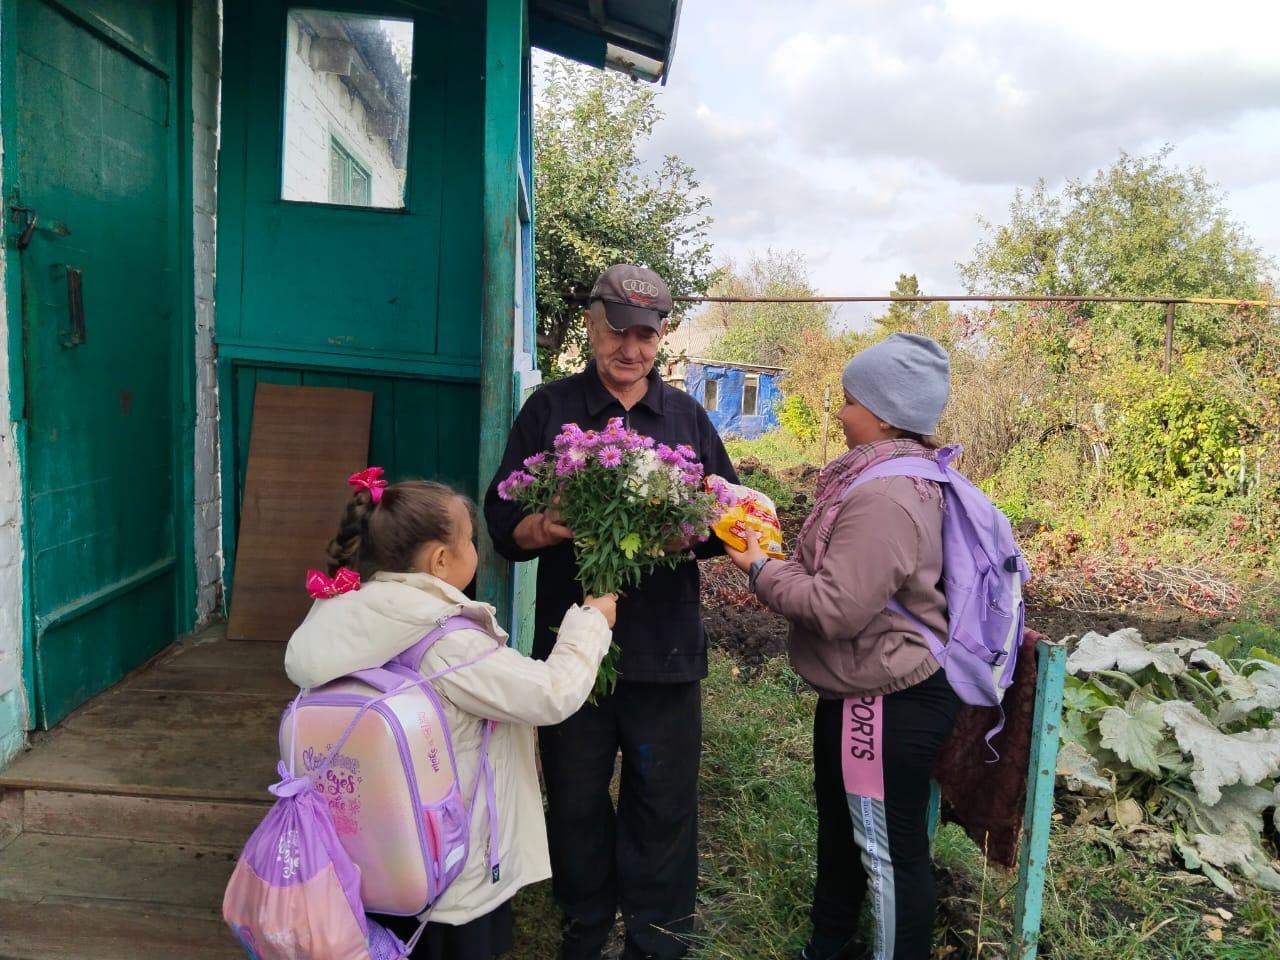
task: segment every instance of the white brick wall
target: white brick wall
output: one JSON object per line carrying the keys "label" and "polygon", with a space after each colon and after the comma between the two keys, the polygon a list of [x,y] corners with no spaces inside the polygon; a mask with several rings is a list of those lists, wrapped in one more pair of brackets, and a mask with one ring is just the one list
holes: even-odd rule
{"label": "white brick wall", "polygon": [[287,88],[284,153],[285,174],[283,195],[285,199],[318,202],[329,202],[330,150],[331,134],[335,133],[361,164],[368,169],[373,182],[372,193],[373,206],[395,208],[402,207],[405,172],[395,167],[387,140],[371,137],[365,132],[365,111],[363,103],[351,95],[338,75],[313,72],[309,59],[310,38],[301,32],[291,16],[288,23],[287,50]]}
{"label": "white brick wall", "polygon": [[[22,598],[21,481],[15,439],[15,426],[10,408],[8,304],[6,298],[4,257],[0,255],[0,767],[4,766],[22,747],[25,740],[26,708],[21,681],[22,630]],[[0,141],[0,171],[3,171],[4,151]]]}
{"label": "white brick wall", "polygon": [[197,628],[221,614],[223,558],[221,536],[221,498],[218,438],[218,400],[214,346],[214,286],[216,239],[216,184],[219,119],[222,21],[220,0],[192,0],[193,62],[192,66],[194,253],[196,400],[194,484],[194,538],[197,581]]}

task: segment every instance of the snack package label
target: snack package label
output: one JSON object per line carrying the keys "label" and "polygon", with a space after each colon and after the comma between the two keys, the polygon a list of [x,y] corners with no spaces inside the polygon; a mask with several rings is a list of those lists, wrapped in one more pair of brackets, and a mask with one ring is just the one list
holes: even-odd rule
{"label": "snack package label", "polygon": [[783,559],[782,540],[782,531],[775,504],[771,499],[762,493],[745,486],[729,483],[721,478],[713,476],[707,478],[709,483],[716,481],[731,491],[736,501],[712,526],[712,530],[723,542],[737,550],[743,550],[747,545],[746,535],[750,530],[760,533],[760,547],[772,558]]}

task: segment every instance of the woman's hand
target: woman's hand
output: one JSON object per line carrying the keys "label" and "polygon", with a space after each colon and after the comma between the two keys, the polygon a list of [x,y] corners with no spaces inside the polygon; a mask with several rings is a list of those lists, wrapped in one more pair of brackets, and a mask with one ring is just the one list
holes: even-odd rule
{"label": "woman's hand", "polygon": [[751,564],[757,560],[767,558],[767,554],[760,546],[761,535],[759,531],[750,530],[746,531],[746,548],[739,551],[729,544],[725,543],[725,552],[736,566],[745,573],[749,571]]}
{"label": "woman's hand", "polygon": [[595,608],[604,616],[609,627],[613,628],[616,621],[616,610],[617,594],[612,593],[598,596],[587,596],[582,606]]}

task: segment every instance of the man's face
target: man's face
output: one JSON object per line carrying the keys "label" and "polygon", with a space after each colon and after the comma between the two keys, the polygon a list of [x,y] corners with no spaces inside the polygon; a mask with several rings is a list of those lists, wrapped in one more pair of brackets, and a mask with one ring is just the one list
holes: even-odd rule
{"label": "man's face", "polygon": [[616,390],[626,390],[647,377],[654,364],[655,358],[667,326],[665,319],[659,332],[644,326],[636,326],[624,331],[615,330],[606,322],[603,306],[598,302],[592,304],[587,313],[586,324],[589,339],[601,379],[607,386]]}

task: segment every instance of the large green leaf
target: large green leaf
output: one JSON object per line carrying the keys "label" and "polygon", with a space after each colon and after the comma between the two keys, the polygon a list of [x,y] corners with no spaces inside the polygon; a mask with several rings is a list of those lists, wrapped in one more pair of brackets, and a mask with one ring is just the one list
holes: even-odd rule
{"label": "large green leaf", "polygon": [[1080,743],[1066,742],[1060,747],[1057,759],[1056,774],[1065,781],[1067,788],[1073,792],[1095,795],[1112,793],[1112,782],[1098,770],[1096,759]]}
{"label": "large green leaf", "polygon": [[1089,673],[1101,670],[1116,670],[1132,674],[1150,666],[1167,675],[1177,675],[1185,672],[1186,666],[1179,651],[1197,641],[1180,641],[1151,645],[1144,643],[1139,631],[1134,628],[1125,628],[1106,636],[1093,632],[1086,633],[1067,660],[1067,671],[1072,674]]}
{"label": "large green leaf", "polygon": [[1242,695],[1231,694],[1231,700],[1220,708],[1216,717],[1218,723],[1225,724],[1241,719],[1256,709],[1280,710],[1280,667],[1263,660],[1249,660],[1244,666],[1244,672],[1238,676],[1244,685]]}
{"label": "large green leaf", "polygon": [[1099,726],[1102,745],[1113,751],[1119,758],[1131,764],[1138,770],[1157,776],[1161,774],[1161,746],[1166,738],[1163,705],[1142,699],[1128,703],[1125,708],[1111,707],[1103,713]]}
{"label": "large green leaf", "polygon": [[1253,785],[1276,776],[1280,771],[1280,729],[1252,730],[1236,734],[1224,734],[1192,704],[1185,701],[1174,701],[1163,705],[1163,721],[1173,730],[1179,746],[1193,758],[1192,781],[1201,800],[1212,806],[1220,800],[1223,787],[1238,783]]}

